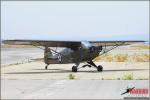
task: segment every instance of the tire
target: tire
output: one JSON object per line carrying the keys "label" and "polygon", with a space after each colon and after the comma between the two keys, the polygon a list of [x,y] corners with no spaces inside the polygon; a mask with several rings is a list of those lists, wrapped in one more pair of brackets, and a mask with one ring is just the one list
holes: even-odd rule
{"label": "tire", "polygon": [[97,68],[97,71],[102,72],[103,70],[103,68],[100,64]]}
{"label": "tire", "polygon": [[72,67],[72,72],[77,72],[77,67],[75,66]]}

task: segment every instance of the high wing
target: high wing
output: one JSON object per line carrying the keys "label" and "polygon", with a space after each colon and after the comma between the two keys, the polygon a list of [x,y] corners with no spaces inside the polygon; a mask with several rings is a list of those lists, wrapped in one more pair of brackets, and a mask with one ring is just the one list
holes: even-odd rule
{"label": "high wing", "polygon": [[3,42],[4,44],[17,45],[30,45],[41,46],[56,47],[75,47],[76,46],[77,47],[81,45],[81,42],[79,41],[60,41],[46,40],[4,40]]}
{"label": "high wing", "polygon": [[[51,40],[53,41],[49,40],[6,40],[2,41],[4,44],[19,45],[30,45],[41,46],[56,47],[69,47],[67,48],[77,47],[81,46],[81,41],[57,41],[53,40],[55,41]],[[113,46],[117,44],[127,45],[135,43],[146,42],[144,41],[87,41],[90,43],[97,46]]]}
{"label": "high wing", "polygon": [[90,43],[91,43],[98,46],[108,46],[121,45],[128,45],[136,43],[143,43],[147,41],[137,40],[139,41],[135,40],[131,40],[125,41],[126,40],[121,40],[119,41],[90,41]]}

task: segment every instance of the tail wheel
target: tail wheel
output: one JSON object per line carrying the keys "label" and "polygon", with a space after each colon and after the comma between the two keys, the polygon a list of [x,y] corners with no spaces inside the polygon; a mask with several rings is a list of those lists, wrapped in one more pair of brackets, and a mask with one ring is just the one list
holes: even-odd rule
{"label": "tail wheel", "polygon": [[45,67],[45,70],[47,70],[48,66],[47,64]]}
{"label": "tail wheel", "polygon": [[72,67],[72,72],[77,72],[77,67],[75,66]]}
{"label": "tail wheel", "polygon": [[103,68],[100,64],[97,68],[97,71],[102,72],[103,70]]}
{"label": "tail wheel", "polygon": [[45,70],[47,70],[49,65],[48,63],[45,67]]}

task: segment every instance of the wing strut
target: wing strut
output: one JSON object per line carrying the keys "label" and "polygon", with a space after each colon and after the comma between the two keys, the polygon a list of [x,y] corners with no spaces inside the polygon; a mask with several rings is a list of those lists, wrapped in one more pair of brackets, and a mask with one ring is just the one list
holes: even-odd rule
{"label": "wing strut", "polygon": [[100,56],[106,53],[107,53],[112,50],[124,44],[126,42],[122,42],[122,43],[117,44],[119,43],[115,43],[113,47],[109,49],[106,49],[106,45],[105,43],[105,47],[103,51],[100,55]]}
{"label": "wing strut", "polygon": [[[58,58],[60,55],[63,56],[62,54],[56,51],[58,49],[54,50],[50,48],[49,48],[53,53],[57,55]],[[32,45],[34,46],[43,50],[44,50],[44,48],[37,46],[33,44]],[[40,44],[40,43],[39,42],[39,44]]]}
{"label": "wing strut", "polygon": [[[58,56],[61,55],[59,56],[64,56],[66,58],[71,61],[72,60],[68,57],[58,52],[57,51],[50,48],[49,49]],[[44,48],[39,47],[35,45],[32,45],[36,47],[44,50]],[[39,42],[38,44],[40,44]]]}

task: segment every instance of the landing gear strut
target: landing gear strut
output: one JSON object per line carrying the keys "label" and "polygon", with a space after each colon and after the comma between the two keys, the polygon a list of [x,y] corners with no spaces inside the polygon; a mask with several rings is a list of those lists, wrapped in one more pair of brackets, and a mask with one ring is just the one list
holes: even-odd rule
{"label": "landing gear strut", "polygon": [[[95,64],[93,61],[89,61],[87,62],[88,64],[82,66],[83,68],[87,66],[89,67],[93,67],[92,66],[96,68],[98,70],[96,71],[102,72],[103,71],[103,67],[101,65],[97,66]],[[72,67],[72,72],[77,72],[78,70],[79,63],[76,64],[76,65]]]}
{"label": "landing gear strut", "polygon": [[84,68],[88,66],[89,67],[93,67],[89,64],[84,65],[82,67]]}
{"label": "landing gear strut", "polygon": [[96,71],[102,72],[103,71],[103,67],[101,65],[97,66],[95,64],[93,61],[88,61],[87,63],[93,66],[98,70]]}

